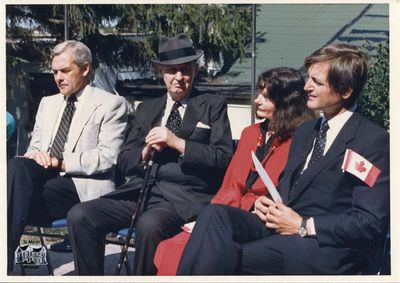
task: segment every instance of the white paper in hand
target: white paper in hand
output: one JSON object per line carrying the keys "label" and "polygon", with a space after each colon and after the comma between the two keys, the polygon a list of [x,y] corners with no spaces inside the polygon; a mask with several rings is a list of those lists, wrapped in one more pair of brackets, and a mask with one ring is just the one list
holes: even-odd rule
{"label": "white paper in hand", "polygon": [[271,196],[275,203],[278,202],[282,202],[280,195],[277,190],[272,181],[254,153],[252,150],[251,155],[252,153],[252,159],[256,169],[260,177],[266,186]]}
{"label": "white paper in hand", "polygon": [[183,230],[188,233],[192,233],[193,230],[196,223],[196,221],[192,221],[194,222],[187,223],[185,224],[181,227],[182,229]]}

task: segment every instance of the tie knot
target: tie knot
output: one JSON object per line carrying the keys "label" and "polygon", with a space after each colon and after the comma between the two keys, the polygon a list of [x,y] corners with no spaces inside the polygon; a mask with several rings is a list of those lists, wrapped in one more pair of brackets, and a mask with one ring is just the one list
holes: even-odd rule
{"label": "tie knot", "polygon": [[326,121],[321,125],[320,132],[322,133],[326,133],[329,128],[329,125],[327,121]]}
{"label": "tie knot", "polygon": [[69,97],[67,101],[68,104],[73,103],[74,103],[78,100],[77,99],[75,95],[73,95]]}
{"label": "tie knot", "polygon": [[173,105],[172,110],[176,110],[182,105],[179,101],[175,101],[175,103]]}

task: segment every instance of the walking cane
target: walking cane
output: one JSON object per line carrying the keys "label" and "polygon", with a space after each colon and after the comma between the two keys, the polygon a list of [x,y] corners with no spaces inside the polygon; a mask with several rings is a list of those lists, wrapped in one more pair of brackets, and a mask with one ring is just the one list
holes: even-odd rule
{"label": "walking cane", "polygon": [[134,227],[144,202],[146,198],[147,192],[148,190],[147,185],[149,177],[153,164],[153,160],[156,150],[153,150],[150,155],[149,159],[144,167],[145,171],[144,179],[142,185],[139,195],[138,201],[134,209],[134,212],[132,216],[131,221],[125,243],[122,249],[118,263],[114,273],[114,275],[119,275],[121,270],[122,265],[124,261],[133,232]]}

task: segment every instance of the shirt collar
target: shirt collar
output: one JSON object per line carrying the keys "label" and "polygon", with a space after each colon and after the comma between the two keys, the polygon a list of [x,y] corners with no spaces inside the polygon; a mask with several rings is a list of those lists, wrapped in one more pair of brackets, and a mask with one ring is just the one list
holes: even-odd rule
{"label": "shirt collar", "polygon": [[[186,105],[188,102],[190,98],[191,94],[190,92],[186,97],[179,101],[185,108],[186,106]],[[172,100],[171,96],[167,91],[167,104],[173,104],[175,101]]]}
{"label": "shirt collar", "polygon": [[[82,97],[84,91],[86,87],[84,87],[75,94],[76,100],[76,102],[80,102],[79,101]],[[67,102],[68,98],[67,96],[64,96],[64,101]]]}
{"label": "shirt collar", "polygon": [[[357,104],[356,104],[346,111],[337,115],[329,120],[328,123],[330,129],[336,129],[340,130],[347,121],[355,111],[357,107]],[[327,120],[323,115],[321,125],[323,125]]]}

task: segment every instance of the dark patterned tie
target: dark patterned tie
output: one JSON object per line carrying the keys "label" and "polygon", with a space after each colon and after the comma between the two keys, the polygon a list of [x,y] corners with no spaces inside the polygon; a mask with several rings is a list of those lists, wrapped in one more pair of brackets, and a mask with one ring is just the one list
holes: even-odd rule
{"label": "dark patterned tie", "polygon": [[61,158],[62,154],[64,150],[64,146],[67,138],[70,126],[71,121],[75,111],[75,104],[76,100],[77,100],[75,96],[71,96],[68,100],[61,119],[57,132],[50,150],[50,156],[58,158]]}
{"label": "dark patterned tie", "polygon": [[170,114],[168,118],[165,126],[173,133],[176,135],[177,135],[180,129],[182,121],[182,119],[178,110],[178,109],[181,105],[181,103],[179,102],[175,102],[171,110]]}
{"label": "dark patterned tie", "polygon": [[324,122],[321,127],[319,131],[316,136],[314,147],[308,166],[310,166],[312,164],[321,157],[322,157],[325,149],[326,141],[326,137],[327,131],[329,128],[329,126],[327,122]]}
{"label": "dark patterned tie", "polygon": [[[324,151],[326,143],[326,134],[329,127],[328,123],[324,122],[316,136],[315,142],[312,154],[307,168],[309,168],[312,163],[313,163],[321,157],[323,156]],[[292,191],[293,192],[296,188],[301,175],[302,175],[303,171],[303,166],[300,166],[294,174],[294,176],[292,180],[292,185],[289,191],[289,198]]]}

